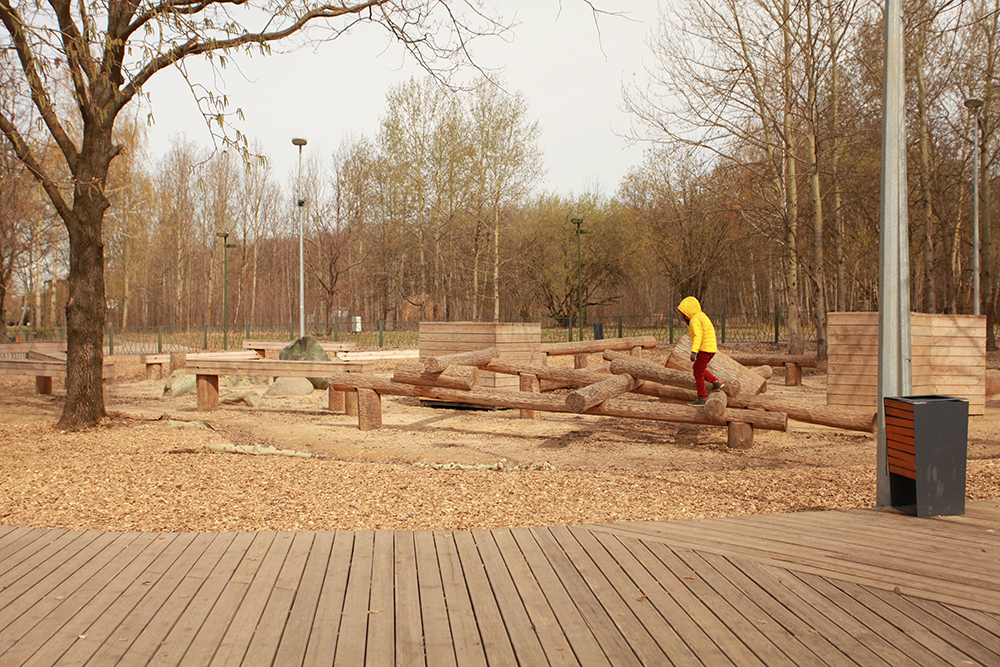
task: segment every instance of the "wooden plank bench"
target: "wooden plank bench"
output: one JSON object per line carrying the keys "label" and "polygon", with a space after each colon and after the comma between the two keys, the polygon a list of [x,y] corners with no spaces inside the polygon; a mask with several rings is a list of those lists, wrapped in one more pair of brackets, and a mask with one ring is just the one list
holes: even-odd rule
{"label": "wooden plank bench", "polygon": [[[219,376],[237,375],[242,376],[323,378],[329,377],[331,373],[355,373],[370,374],[375,366],[372,362],[316,361],[280,361],[259,359],[254,361],[207,359],[197,359],[188,361],[187,370],[196,376],[198,412],[216,411],[219,406]],[[358,415],[356,391],[343,392],[330,388],[329,395],[329,410],[353,416]]]}
{"label": "wooden plank bench", "polygon": [[[245,340],[242,346],[244,350],[252,350],[256,352],[259,358],[265,359],[267,350],[283,350],[295,341]],[[320,345],[328,354],[333,353],[334,357],[339,353],[354,350],[356,345],[352,342],[339,342],[317,341]]]}
{"label": "wooden plank bench", "polygon": [[29,341],[27,342],[18,342],[0,343],[0,356],[5,355],[16,355],[27,354],[31,352],[52,353],[60,352],[64,354],[67,350],[67,341]]}
{"label": "wooden plank bench", "polygon": [[[169,353],[140,354],[140,362],[145,365],[146,380],[158,380],[163,377],[165,368],[169,367],[172,354],[176,359],[177,353]],[[206,359],[256,360],[260,358],[257,352],[250,350],[235,350],[227,351],[182,352],[185,360]]]}
{"label": "wooden plank bench", "polygon": [[[34,376],[36,383],[36,393],[41,394],[52,394],[52,378],[65,378],[67,374],[67,365],[65,359],[39,358],[32,359],[0,359],[0,374]],[[113,361],[105,359],[102,368],[102,380],[105,387],[115,381],[115,367]],[[36,353],[40,356],[45,356],[44,353]]]}

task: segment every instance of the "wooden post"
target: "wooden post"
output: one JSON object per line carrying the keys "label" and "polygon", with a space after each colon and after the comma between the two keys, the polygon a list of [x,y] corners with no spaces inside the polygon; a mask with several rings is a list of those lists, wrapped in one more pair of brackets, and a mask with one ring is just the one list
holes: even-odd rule
{"label": "wooden post", "polygon": [[35,376],[36,392],[37,394],[46,395],[52,394],[52,377],[44,376]]}
{"label": "wooden post", "polygon": [[179,352],[175,351],[170,353],[170,374],[178,370],[182,370],[186,368],[186,352],[181,351]]}
{"label": "wooden post", "polygon": [[163,363],[146,363],[146,380],[158,380],[162,379],[163,369]]}
{"label": "wooden post", "polygon": [[641,358],[643,349],[642,346],[633,346],[630,351],[630,356],[637,358]]}
{"label": "wooden post", "polygon": [[376,392],[370,389],[359,388],[355,393],[357,404],[357,411],[359,430],[365,431],[378,429],[382,427],[382,416],[380,395]]}
{"label": "wooden post", "polygon": [[727,443],[728,447],[736,449],[748,449],[752,447],[753,443],[753,428],[751,424],[740,422],[728,422],[728,438]]}
{"label": "wooden post", "polygon": [[[532,374],[522,373],[519,376],[519,390],[523,392],[536,393],[540,393],[540,383],[538,377]],[[520,418],[525,419],[538,419],[540,415],[539,410],[520,409]]]}
{"label": "wooden post", "polygon": [[784,363],[785,373],[785,382],[786,386],[801,386],[801,366],[796,363]]}
{"label": "wooden post", "polygon": [[588,353],[574,353],[574,368],[577,369],[586,368],[588,365]]}
{"label": "wooden post", "polygon": [[218,410],[219,404],[219,375],[196,375],[197,395],[197,404],[199,412],[206,412]]}
{"label": "wooden post", "polygon": [[345,413],[345,392],[335,390],[331,385],[328,389],[328,410],[337,413]]}

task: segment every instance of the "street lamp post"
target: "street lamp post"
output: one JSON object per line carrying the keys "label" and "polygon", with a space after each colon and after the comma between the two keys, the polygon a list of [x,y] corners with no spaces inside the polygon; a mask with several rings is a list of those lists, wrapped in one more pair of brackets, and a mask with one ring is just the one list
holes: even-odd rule
{"label": "street lamp post", "polygon": [[236,244],[228,243],[229,232],[218,232],[217,236],[223,238],[223,248],[224,252],[223,259],[223,266],[224,270],[223,281],[224,285],[223,290],[223,318],[224,340],[224,350],[228,349],[228,282],[227,259],[228,248],[235,248]]}
{"label": "street lamp post", "polygon": [[292,144],[298,147],[298,175],[296,189],[296,204],[298,208],[299,236],[299,326],[300,339],[305,334],[304,276],[304,252],[303,229],[303,209],[305,201],[301,191],[302,149],[307,143],[307,139],[296,137],[292,139]]}
{"label": "street lamp post", "polygon": [[983,105],[983,101],[976,98],[965,99],[965,106],[974,113],[976,127],[973,166],[974,164],[974,198],[973,221],[973,244],[974,248],[973,265],[974,274],[973,279],[973,315],[980,315],[980,296],[979,207],[980,161],[981,150],[979,137],[980,119],[980,110]]}
{"label": "street lamp post", "polygon": [[583,331],[584,327],[583,316],[582,281],[581,241],[580,238],[581,234],[589,233],[586,230],[581,228],[584,219],[575,218],[570,220],[576,227],[576,232],[578,251],[578,304],[579,336],[579,340],[582,341],[584,336]]}

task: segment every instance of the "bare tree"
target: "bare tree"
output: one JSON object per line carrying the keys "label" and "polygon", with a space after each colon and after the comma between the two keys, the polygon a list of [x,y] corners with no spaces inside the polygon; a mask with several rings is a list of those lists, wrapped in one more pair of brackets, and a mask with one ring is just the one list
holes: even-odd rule
{"label": "bare tree", "polygon": [[[307,39],[332,39],[360,22],[378,24],[428,68],[448,68],[465,61],[468,39],[500,28],[475,6],[464,12],[460,3],[443,0],[367,0],[328,4],[289,3],[264,0],[235,4],[222,0],[147,1],[99,0],[87,4],[59,0],[40,5],[29,0],[0,0],[0,18],[6,31],[5,49],[16,53],[19,70],[15,93],[31,100],[36,114],[12,115],[0,112],[0,128],[17,155],[41,184],[68,231],[70,243],[69,301],[67,307],[69,361],[65,404],[59,426],[73,428],[95,424],[105,416],[101,379],[105,299],[103,219],[109,204],[105,189],[110,165],[121,149],[112,136],[117,116],[155,74],[199,55],[222,67],[234,51],[266,53],[270,45],[297,36]],[[72,175],[72,193],[59,188],[57,172],[45,166],[28,140],[29,128],[39,120],[62,154],[62,168]],[[225,109],[213,108],[213,118],[223,125]],[[73,115],[81,119],[80,134],[74,134]],[[59,91],[65,82],[70,84],[68,98]],[[207,99],[225,104],[225,97],[213,95]]]}

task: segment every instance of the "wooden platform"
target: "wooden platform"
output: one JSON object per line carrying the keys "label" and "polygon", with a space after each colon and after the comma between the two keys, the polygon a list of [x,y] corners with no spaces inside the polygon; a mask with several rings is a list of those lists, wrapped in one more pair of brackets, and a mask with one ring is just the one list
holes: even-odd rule
{"label": "wooden platform", "polygon": [[919,519],[888,511],[824,512],[671,522],[467,531],[368,531],[171,534],[115,533],[0,527],[0,665],[24,665],[428,665],[740,665],[914,665],[1000,665],[1000,501],[978,501],[961,517]]}

